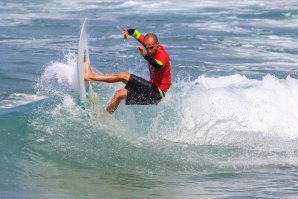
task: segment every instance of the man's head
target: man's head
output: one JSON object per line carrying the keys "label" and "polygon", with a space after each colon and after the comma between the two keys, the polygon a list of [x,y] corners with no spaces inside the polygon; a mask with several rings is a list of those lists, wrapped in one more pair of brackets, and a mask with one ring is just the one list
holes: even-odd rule
{"label": "man's head", "polygon": [[158,41],[157,36],[153,33],[147,33],[144,38],[144,45],[149,56],[154,56],[156,52],[160,45]]}

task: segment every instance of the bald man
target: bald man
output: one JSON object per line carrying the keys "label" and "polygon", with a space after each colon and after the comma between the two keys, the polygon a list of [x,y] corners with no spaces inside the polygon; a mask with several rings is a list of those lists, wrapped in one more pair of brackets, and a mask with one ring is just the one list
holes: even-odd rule
{"label": "bald man", "polygon": [[91,67],[89,63],[86,64],[85,80],[92,80],[101,81],[109,83],[119,82],[123,82],[126,86],[116,91],[113,97],[107,107],[107,111],[112,114],[117,108],[121,101],[121,100],[126,99],[126,105],[131,105],[136,104],[141,105],[158,104],[165,95],[165,94],[172,84],[171,79],[171,73],[170,58],[168,54],[162,45],[158,41],[157,36],[153,33],[149,33],[145,35],[145,36],[135,29],[126,29],[121,32],[125,40],[128,36],[132,36],[143,45],[138,47],[140,53],[148,63],[150,75],[149,81],[128,72],[124,71],[114,74],[96,74],[92,72]]}

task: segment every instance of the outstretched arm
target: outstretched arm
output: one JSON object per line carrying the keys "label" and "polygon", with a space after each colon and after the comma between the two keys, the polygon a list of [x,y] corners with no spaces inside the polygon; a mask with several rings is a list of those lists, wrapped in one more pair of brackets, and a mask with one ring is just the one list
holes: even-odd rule
{"label": "outstretched arm", "polygon": [[144,45],[144,35],[141,33],[136,29],[124,29],[122,32],[122,34],[125,40],[126,38],[127,40],[128,35],[132,36],[133,37],[137,40],[143,45]]}

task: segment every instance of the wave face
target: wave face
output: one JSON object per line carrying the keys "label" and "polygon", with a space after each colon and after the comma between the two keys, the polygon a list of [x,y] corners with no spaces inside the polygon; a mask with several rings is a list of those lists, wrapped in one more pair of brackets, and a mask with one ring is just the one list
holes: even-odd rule
{"label": "wave face", "polygon": [[[0,4],[0,52],[3,57],[0,72],[0,198],[194,198],[219,198],[257,197],[270,198],[293,198],[297,195],[298,139],[298,108],[297,51],[298,37],[296,27],[298,6],[296,1],[227,1],[168,1],[104,1],[92,0],[58,1],[54,0],[41,2],[17,0],[12,2],[4,0]],[[123,101],[113,115],[106,114],[105,108],[116,90],[123,87],[122,83],[110,84],[93,82],[96,101],[87,112],[80,108],[77,87],[76,67],[78,42],[81,22],[87,16],[91,64],[95,73],[113,73],[125,70],[148,79],[147,62],[141,58],[136,48],[138,44],[132,37],[124,42],[120,35],[122,28],[137,28],[142,32],[155,32],[171,56],[173,85],[158,106],[125,106]]]}

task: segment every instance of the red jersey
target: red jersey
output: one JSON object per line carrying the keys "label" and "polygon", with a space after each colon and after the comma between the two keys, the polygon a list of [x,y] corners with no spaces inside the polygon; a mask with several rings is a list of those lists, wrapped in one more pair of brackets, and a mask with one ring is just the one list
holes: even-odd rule
{"label": "red jersey", "polygon": [[168,54],[162,45],[160,45],[160,46],[153,57],[155,59],[161,62],[163,66],[160,68],[153,67],[152,65],[148,64],[149,65],[150,77],[150,82],[151,82],[157,86],[164,92],[166,92],[170,87],[172,83],[171,81],[170,58]]}

